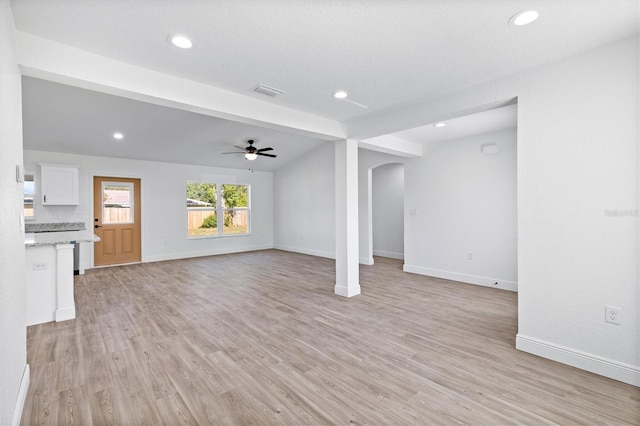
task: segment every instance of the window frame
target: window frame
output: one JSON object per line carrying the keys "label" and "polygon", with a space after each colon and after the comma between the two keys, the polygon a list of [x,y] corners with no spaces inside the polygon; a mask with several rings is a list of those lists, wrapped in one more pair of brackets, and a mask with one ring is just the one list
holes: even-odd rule
{"label": "window frame", "polygon": [[[216,200],[220,200],[220,204],[222,205],[222,215],[217,217],[223,217],[222,236],[230,236],[251,235],[251,216],[250,211],[251,193],[251,189],[250,185],[246,184],[241,184],[235,183],[231,184],[219,184],[220,194]],[[225,185],[244,186],[247,188],[247,207],[225,207],[223,204],[225,199],[221,196]],[[245,212],[246,210],[247,218],[247,232],[238,234],[234,233],[224,233],[226,226],[224,222],[225,214],[227,212],[236,212],[234,211]]]}
{"label": "window frame", "polygon": [[[185,190],[188,184],[192,183],[197,184],[205,184],[214,185],[216,190],[216,205],[211,207],[206,207],[198,208],[199,211],[211,211],[215,213],[217,220],[216,233],[208,235],[190,235],[189,230],[189,212],[191,208],[187,204],[186,208],[187,212],[186,219],[186,231],[188,240],[195,240],[211,238],[222,238],[250,236],[252,228],[251,223],[251,185],[244,183],[225,183],[218,181],[198,181],[188,180],[185,185]],[[237,185],[247,187],[247,207],[236,207],[228,208],[224,206],[224,200],[222,194],[224,185]],[[225,228],[224,221],[225,213],[229,211],[247,211],[247,232],[243,233],[224,233]]]}
{"label": "window frame", "polygon": [[[122,182],[102,181],[101,188],[101,196],[104,198],[101,204],[102,214],[102,221],[103,225],[129,225],[135,223],[135,210],[137,207],[135,204],[134,182]],[[129,207],[106,207],[106,200],[104,197],[105,191],[108,191],[107,187],[127,187],[129,195]],[[109,216],[105,213],[107,208],[127,208],[129,220],[120,222],[112,221],[105,221],[105,217]]]}

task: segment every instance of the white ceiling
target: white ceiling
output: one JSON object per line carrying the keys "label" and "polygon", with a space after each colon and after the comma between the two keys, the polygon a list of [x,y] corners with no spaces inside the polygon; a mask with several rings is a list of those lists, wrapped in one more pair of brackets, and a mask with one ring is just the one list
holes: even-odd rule
{"label": "white ceiling", "polygon": [[[38,150],[177,163],[266,171],[273,171],[299,156],[319,146],[320,140],[166,107],[29,77],[23,77],[23,128],[25,148]],[[237,151],[234,145],[245,146],[248,139],[254,139],[256,148],[273,147],[277,158],[261,157],[254,161],[248,161],[241,155],[225,155],[221,152]],[[121,140],[114,140],[113,133],[120,132],[126,136]]]}
{"label": "white ceiling", "polygon": [[425,145],[443,141],[452,140],[514,128],[517,126],[517,105],[513,104],[500,108],[493,109],[470,115],[460,117],[444,122],[446,127],[434,127],[435,123],[395,133],[395,136],[410,141],[424,144]]}
{"label": "white ceiling", "polygon": [[[171,74],[342,122],[371,113],[438,96],[495,79],[639,33],[637,0],[280,0],[154,0],[10,0],[17,29],[132,64]],[[247,166],[217,161],[216,154],[223,148],[253,137],[277,149],[278,160],[260,165],[271,170],[320,143],[307,138],[293,137],[271,130],[221,121],[175,110],[80,93],[75,90],[28,91],[33,82],[25,80],[25,147],[43,149],[44,145],[56,143],[79,152],[104,149],[103,135],[112,131],[103,121],[107,118],[115,128],[121,118],[130,128],[127,140],[141,145],[131,149],[131,157],[143,156],[162,161],[174,161],[188,153],[189,163],[199,162],[230,167]],[[541,11],[540,19],[527,27],[512,27],[506,23],[515,12],[532,8]],[[180,51],[167,42],[167,35],[181,32],[193,38],[194,48]],[[286,91],[274,99],[249,91],[260,82]],[[40,120],[42,102],[54,102],[60,110],[56,120]],[[350,92],[350,102],[333,99],[330,94],[339,88]],[[114,107],[134,110],[142,119],[118,112]],[[98,105],[71,103],[92,98]],[[72,112],[85,112],[83,121],[73,117]],[[193,154],[209,147],[208,157]],[[43,101],[45,93],[53,97]]]}

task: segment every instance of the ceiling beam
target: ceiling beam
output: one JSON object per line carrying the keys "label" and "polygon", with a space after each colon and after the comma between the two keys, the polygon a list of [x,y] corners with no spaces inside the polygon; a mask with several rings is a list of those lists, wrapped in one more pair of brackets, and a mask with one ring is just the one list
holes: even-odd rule
{"label": "ceiling beam", "polygon": [[190,80],[132,65],[20,31],[16,31],[16,51],[17,61],[23,75],[47,80],[164,106],[185,110],[229,120],[327,140],[344,139],[347,133],[339,122],[278,105]]}
{"label": "ceiling beam", "polygon": [[521,73],[496,82],[491,82],[471,88],[428,100],[422,100],[390,110],[384,110],[351,119],[344,123],[349,138],[364,140],[374,139],[378,137],[438,122],[445,122],[449,120],[517,103],[517,96],[512,83],[522,79]]}
{"label": "ceiling beam", "polygon": [[421,157],[423,154],[423,148],[422,144],[406,140],[393,135],[384,135],[378,137],[362,140],[359,143],[359,147],[379,152],[396,155],[409,158]]}

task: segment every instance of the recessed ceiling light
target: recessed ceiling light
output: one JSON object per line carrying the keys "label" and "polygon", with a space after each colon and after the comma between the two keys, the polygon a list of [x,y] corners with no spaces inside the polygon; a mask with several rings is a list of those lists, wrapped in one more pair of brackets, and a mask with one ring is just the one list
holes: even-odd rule
{"label": "recessed ceiling light", "polygon": [[446,126],[446,123],[442,122],[438,122],[434,124],[434,127],[441,128]]}
{"label": "recessed ceiling light", "polygon": [[341,90],[333,93],[334,98],[340,99],[344,99],[347,98],[348,94],[347,92]]}
{"label": "recessed ceiling light", "polygon": [[118,132],[117,132],[113,134],[113,138],[119,140],[123,139],[123,137],[124,137],[122,133]]}
{"label": "recessed ceiling light", "polygon": [[180,35],[171,35],[173,36],[169,36],[169,41],[175,46],[180,48],[187,49],[192,47],[192,41],[188,38],[186,36]]}
{"label": "recessed ceiling light", "polygon": [[535,10],[526,10],[518,13],[511,17],[508,21],[510,25],[518,26],[522,26],[527,25],[537,20],[539,16],[539,12]]}

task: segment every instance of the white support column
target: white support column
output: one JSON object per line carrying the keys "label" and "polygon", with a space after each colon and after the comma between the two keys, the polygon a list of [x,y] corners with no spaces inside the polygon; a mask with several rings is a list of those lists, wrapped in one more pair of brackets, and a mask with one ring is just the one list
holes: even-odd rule
{"label": "white support column", "polygon": [[347,139],[335,142],[336,227],[336,278],[335,293],[345,297],[350,297],[360,294],[359,275],[358,209],[358,141]]}
{"label": "white support column", "polygon": [[73,272],[74,268],[73,261],[73,254],[74,244],[56,244],[57,260],[57,271],[56,276],[57,298],[55,317],[56,322],[73,319],[76,317],[74,297],[74,281]]}

